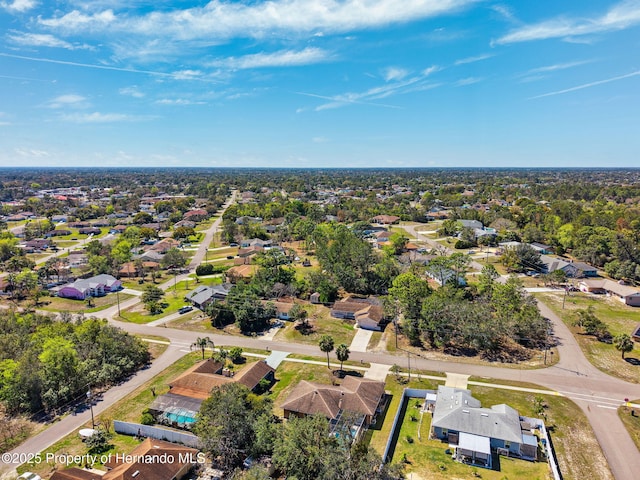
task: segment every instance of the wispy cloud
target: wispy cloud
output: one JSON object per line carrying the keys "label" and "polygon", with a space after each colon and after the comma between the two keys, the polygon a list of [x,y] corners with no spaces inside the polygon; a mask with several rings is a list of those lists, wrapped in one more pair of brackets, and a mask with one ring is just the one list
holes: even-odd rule
{"label": "wispy cloud", "polygon": [[221,67],[232,69],[245,69],[275,67],[298,66],[313,64],[322,62],[327,60],[330,56],[328,52],[322,49],[313,47],[308,47],[300,51],[288,50],[283,50],[270,53],[260,53],[247,55],[240,57],[232,57],[215,61],[210,64],[210,66]]}
{"label": "wispy cloud", "polygon": [[73,44],[49,34],[41,34],[21,32],[14,32],[7,35],[7,39],[12,43],[22,46],[47,47],[54,48],[63,48],[68,50],[91,49],[92,47],[86,44]]}
{"label": "wispy cloud", "polygon": [[578,61],[562,63],[544,66],[531,69],[521,75],[524,76],[537,74],[551,72],[555,71],[568,69],[586,64],[594,62],[591,60],[581,60],[583,61]]}
{"label": "wispy cloud", "polygon": [[534,24],[528,25],[515,29],[495,42],[499,44],[505,44],[521,42],[554,38],[573,37],[626,29],[640,23],[640,0],[625,0],[609,9],[605,14],[594,18],[574,18],[560,17]]}
{"label": "wispy cloud", "polygon": [[484,79],[480,77],[469,77],[461,79],[457,80],[454,85],[459,87],[464,86],[470,85],[481,82]]}
{"label": "wispy cloud", "polygon": [[593,87],[608,83],[614,82],[633,77],[640,75],[640,70],[632,72],[631,73],[610,78],[580,85],[561,90],[551,92],[535,96],[529,99],[535,99],[552,96],[559,95],[576,91]]}
{"label": "wispy cloud", "polygon": [[405,69],[396,67],[389,67],[385,69],[384,76],[385,81],[389,82],[390,81],[401,80],[406,77],[409,73],[409,71]]}
{"label": "wispy cloud", "polygon": [[461,59],[458,60],[453,63],[457,66],[461,65],[478,62],[481,61],[491,58],[495,56],[494,54],[481,54],[483,55],[474,56]]}
{"label": "wispy cloud", "polygon": [[440,66],[434,65],[427,68],[422,71],[422,75],[425,77],[430,76],[430,75],[439,71],[443,69]]}
{"label": "wispy cloud", "polygon": [[95,112],[91,113],[86,113],[66,114],[61,116],[60,119],[67,122],[83,124],[103,123],[126,122],[146,120],[153,118],[149,116],[136,116],[118,113],[108,113]]}
{"label": "wispy cloud", "polygon": [[161,105],[177,106],[198,105],[203,105],[207,103],[203,101],[196,101],[188,99],[180,98],[174,99],[161,99],[156,101],[155,103]]}
{"label": "wispy cloud", "polygon": [[[45,58],[33,57],[10,54],[0,52],[0,57],[4,57],[20,59],[31,61],[65,65],[76,67],[125,72],[142,74],[176,79],[177,80],[184,79],[183,73],[170,73],[162,72],[119,67],[104,65],[89,64]],[[202,81],[214,81],[210,79],[202,79]]]}
{"label": "wispy cloud", "polygon": [[50,157],[52,155],[48,151],[23,147],[19,147],[14,149],[15,154],[21,157],[36,158]]}
{"label": "wispy cloud", "polygon": [[392,96],[404,94],[417,91],[431,89],[440,86],[440,84],[435,84],[427,80],[428,75],[433,72],[432,66],[419,74],[407,77],[403,75],[402,79],[391,81],[383,85],[370,88],[362,92],[349,92],[342,94],[331,96],[320,95],[311,93],[297,92],[296,93],[322,99],[329,100],[329,102],[316,107],[314,111],[319,111],[337,108],[353,104],[369,105],[397,109],[402,108],[398,106],[379,102],[378,101]]}
{"label": "wispy cloud", "polygon": [[142,98],[146,95],[144,93],[140,91],[138,87],[134,85],[134,86],[120,88],[118,91],[119,94],[126,96],[130,96],[136,98]]}
{"label": "wispy cloud", "polygon": [[89,104],[86,98],[80,95],[74,94],[67,94],[56,97],[45,104],[48,108],[57,109],[69,107],[74,108],[86,108]]}
{"label": "wispy cloud", "polygon": [[499,4],[491,5],[489,8],[500,15],[504,19],[510,22],[517,22],[516,18],[510,6]]}
{"label": "wispy cloud", "polygon": [[73,32],[88,30],[94,32],[107,29],[157,37],[160,31],[164,35],[182,40],[195,39],[226,39],[236,37],[252,37],[259,38],[280,32],[314,34],[329,32],[338,33],[413,21],[445,14],[462,9],[480,0],[381,0],[364,2],[360,0],[324,0],[320,3],[306,0],[273,0],[269,2],[233,2],[213,0],[203,6],[171,11],[158,11],[141,16],[123,15],[116,14],[110,9],[90,14],[75,10],[62,16],[50,18],[39,18],[37,22],[46,26]]}
{"label": "wispy cloud", "polygon": [[28,11],[35,7],[39,3],[35,0],[13,0],[12,2],[8,2],[4,1],[0,2],[0,7],[8,11],[13,12],[20,12],[20,13]]}

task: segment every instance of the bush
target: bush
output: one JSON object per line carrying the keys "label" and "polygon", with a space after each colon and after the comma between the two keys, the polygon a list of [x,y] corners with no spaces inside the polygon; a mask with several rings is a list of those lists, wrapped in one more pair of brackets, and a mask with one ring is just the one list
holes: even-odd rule
{"label": "bush", "polygon": [[465,249],[474,247],[476,245],[472,242],[470,242],[462,240],[459,240],[455,243],[454,248],[457,249]]}
{"label": "bush", "polygon": [[152,414],[147,410],[149,409],[145,409],[142,414],[141,418],[140,423],[144,425],[151,425],[155,424],[155,419]]}
{"label": "bush", "polygon": [[212,264],[208,264],[204,263],[205,264],[201,264],[196,267],[196,275],[201,276],[210,275],[214,273],[214,267]]}

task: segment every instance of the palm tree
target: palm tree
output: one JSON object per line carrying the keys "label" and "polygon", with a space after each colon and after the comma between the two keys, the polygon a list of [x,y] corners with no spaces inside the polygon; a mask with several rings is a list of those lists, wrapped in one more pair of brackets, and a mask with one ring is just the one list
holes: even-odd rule
{"label": "palm tree", "polygon": [[613,341],[616,349],[621,351],[623,360],[625,357],[625,353],[628,353],[632,351],[634,347],[634,342],[628,334],[620,334],[615,337]]}
{"label": "palm tree", "polygon": [[329,358],[329,354],[334,348],[334,339],[329,335],[323,335],[319,342],[319,346],[322,352],[325,352],[327,356],[327,367],[330,368]]}
{"label": "palm tree", "polygon": [[343,362],[348,360],[350,353],[350,352],[347,345],[345,344],[340,344],[336,349],[336,356],[337,358],[340,362],[340,371],[344,370],[343,369]]}
{"label": "palm tree", "polygon": [[204,337],[202,338],[198,337],[195,342],[191,344],[190,348],[193,350],[194,349],[200,349],[202,353],[202,358],[204,361],[205,355],[205,349],[208,347],[214,348],[215,346],[213,341],[208,337]]}

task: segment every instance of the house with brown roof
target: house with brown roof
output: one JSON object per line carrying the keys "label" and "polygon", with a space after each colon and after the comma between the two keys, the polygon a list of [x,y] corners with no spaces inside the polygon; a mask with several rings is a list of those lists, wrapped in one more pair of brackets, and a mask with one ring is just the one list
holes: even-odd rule
{"label": "house with brown roof", "polygon": [[365,299],[355,298],[348,298],[335,302],[330,312],[332,317],[350,320],[354,320],[356,325],[361,328],[369,330],[375,330],[379,331],[383,330],[385,318],[383,309],[378,298],[370,297]]}
{"label": "house with brown roof", "polygon": [[185,477],[196,464],[199,451],[196,449],[160,440],[147,438],[128,455],[112,455],[109,462],[105,463],[107,470],[102,476],[95,471],[90,472],[76,467],[58,471],[51,476],[51,480],[143,480],[147,479],[154,480],[179,480]]}
{"label": "house with brown roof", "polygon": [[226,273],[226,281],[229,283],[235,283],[241,279],[248,279],[252,277],[255,273],[258,267],[254,265],[238,265],[230,268]]}
{"label": "house with brown roof", "polygon": [[375,223],[386,225],[388,225],[396,223],[400,220],[400,217],[391,215],[379,215],[372,218],[371,221]]}
{"label": "house with brown roof", "polygon": [[321,415],[327,418],[333,423],[337,422],[345,412],[359,415],[363,426],[369,425],[375,421],[375,416],[383,410],[385,394],[385,386],[384,382],[352,376],[346,376],[341,385],[330,385],[307,381],[303,380],[294,388],[282,405],[285,418],[296,417],[303,417],[309,415]]}
{"label": "house with brown roof", "polygon": [[640,306],[640,291],[636,288],[608,279],[585,279],[579,283],[579,289],[585,293],[604,294],[613,296],[623,303],[630,306]]}
{"label": "house with brown roof", "polygon": [[[266,380],[271,383],[275,380],[275,370],[264,361],[255,362],[245,366],[235,374],[229,370],[224,368],[224,364],[211,359],[206,359],[196,364],[168,384],[170,388],[168,393],[157,397],[149,408],[159,422],[170,423],[178,427],[190,428],[203,401],[209,397],[212,390],[225,384],[235,382],[242,384],[252,391],[256,391],[262,381]],[[174,424],[177,413],[184,419],[184,424]]]}

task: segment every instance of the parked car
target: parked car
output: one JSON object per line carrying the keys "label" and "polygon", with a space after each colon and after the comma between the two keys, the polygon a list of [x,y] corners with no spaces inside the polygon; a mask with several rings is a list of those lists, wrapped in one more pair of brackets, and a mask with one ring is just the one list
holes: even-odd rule
{"label": "parked car", "polygon": [[193,310],[193,306],[183,306],[177,311],[181,314],[183,314],[189,312]]}
{"label": "parked car", "polygon": [[238,247],[239,245],[238,243],[234,242],[233,242],[228,245],[231,247]]}

